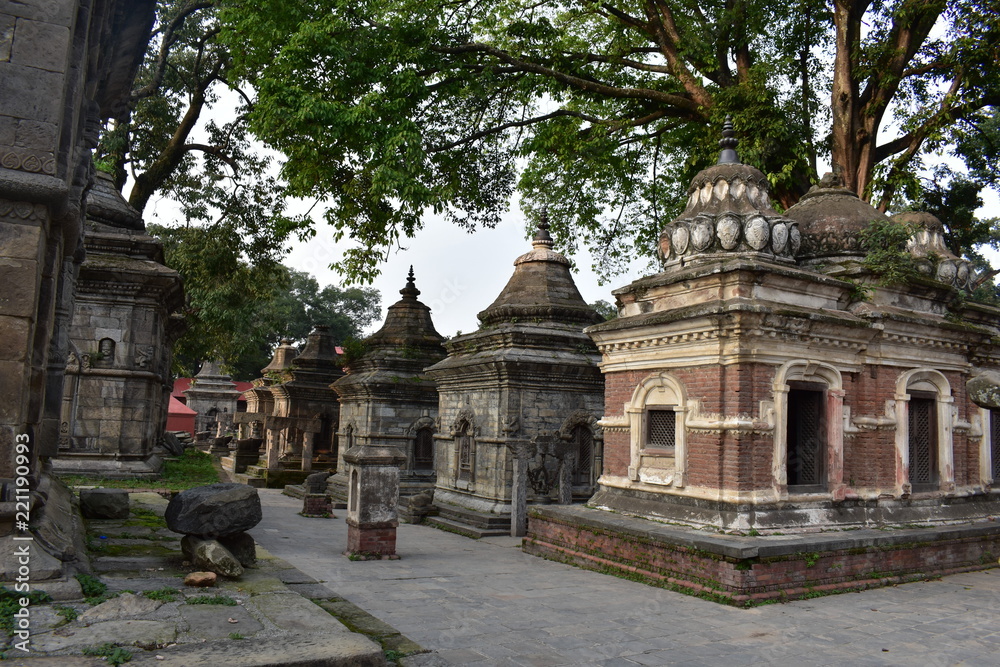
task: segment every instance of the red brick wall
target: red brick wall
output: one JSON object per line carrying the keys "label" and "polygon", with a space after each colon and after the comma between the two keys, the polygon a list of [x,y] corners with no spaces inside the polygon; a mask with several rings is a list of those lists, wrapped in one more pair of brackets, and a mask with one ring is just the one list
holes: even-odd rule
{"label": "red brick wall", "polygon": [[361,526],[348,522],[348,553],[352,554],[373,555],[395,555],[396,543],[396,525],[372,527]]}
{"label": "red brick wall", "polygon": [[878,545],[821,552],[807,552],[771,558],[742,560],[666,542],[571,524],[533,514],[529,518],[528,534],[523,545],[526,552],[600,571],[637,576],[647,582],[685,592],[708,594],[717,601],[743,606],[766,600],[789,600],[822,592],[856,590],[921,579],[934,575],[989,568],[995,565],[995,554],[1000,553],[1000,534],[960,537],[892,545]]}

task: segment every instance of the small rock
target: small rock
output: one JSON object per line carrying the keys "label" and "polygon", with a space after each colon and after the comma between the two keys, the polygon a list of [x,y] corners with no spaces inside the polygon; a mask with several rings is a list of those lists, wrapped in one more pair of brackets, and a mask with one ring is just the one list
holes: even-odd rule
{"label": "small rock", "polygon": [[200,587],[210,587],[215,585],[217,580],[217,574],[214,572],[201,571],[189,573],[185,578],[183,582],[185,586]]}
{"label": "small rock", "polygon": [[172,498],[166,509],[165,518],[169,529],[181,534],[208,537],[224,536],[247,531],[257,525],[262,519],[260,500],[256,489],[247,485],[239,484],[214,484],[209,486],[196,487],[182,492]]}
{"label": "small rock", "polygon": [[90,519],[127,519],[129,515],[129,499],[127,491],[120,489],[86,489],[80,491],[80,503],[83,516]]}

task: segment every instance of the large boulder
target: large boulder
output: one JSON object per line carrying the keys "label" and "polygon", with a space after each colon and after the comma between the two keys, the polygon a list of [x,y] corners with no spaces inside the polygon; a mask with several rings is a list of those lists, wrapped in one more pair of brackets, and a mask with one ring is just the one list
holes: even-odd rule
{"label": "large boulder", "polygon": [[83,516],[89,519],[127,519],[129,515],[129,497],[127,491],[120,489],[107,489],[100,488],[80,490],[80,505]]}
{"label": "large boulder", "polygon": [[257,490],[247,485],[237,484],[215,484],[206,486],[193,488],[180,493],[171,500],[165,512],[165,518],[168,528],[175,532],[194,536],[216,537],[230,535],[246,531],[258,524],[262,518],[261,505]]}
{"label": "large boulder", "polygon": [[1000,408],[1000,372],[994,371],[984,371],[969,380],[966,384],[966,388],[970,399],[978,406],[989,409],[995,409]]}

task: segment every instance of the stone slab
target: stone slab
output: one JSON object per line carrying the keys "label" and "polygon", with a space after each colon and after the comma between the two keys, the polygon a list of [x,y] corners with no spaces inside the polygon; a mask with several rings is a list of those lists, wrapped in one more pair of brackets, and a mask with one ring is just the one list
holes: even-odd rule
{"label": "stone slab", "polygon": [[32,643],[34,650],[48,653],[70,649],[75,649],[107,643],[115,643],[126,646],[150,647],[169,644],[177,638],[176,624],[172,622],[145,620],[121,620],[98,623],[87,627],[74,624],[52,632],[32,637]]}
{"label": "stone slab", "polygon": [[361,635],[350,634],[346,635],[313,635],[285,637],[278,639],[225,640],[173,647],[135,656],[129,665],[136,667],[218,667],[222,665],[239,665],[243,667],[336,667],[349,665],[353,667],[380,667],[386,665],[384,654],[379,646]]}
{"label": "stone slab", "polygon": [[[250,636],[263,629],[263,625],[251,616],[247,610],[240,606],[206,605],[193,605],[185,604],[178,608],[181,615],[189,625],[189,632],[193,637],[211,640],[228,638],[231,633],[239,633],[245,636]],[[237,623],[231,623],[228,619],[234,619]]]}
{"label": "stone slab", "polygon": [[296,633],[328,633],[332,636],[337,635],[347,636],[353,634],[343,624],[310,601],[291,593],[268,593],[255,596],[246,603],[247,608],[255,610],[270,620],[281,629]]}

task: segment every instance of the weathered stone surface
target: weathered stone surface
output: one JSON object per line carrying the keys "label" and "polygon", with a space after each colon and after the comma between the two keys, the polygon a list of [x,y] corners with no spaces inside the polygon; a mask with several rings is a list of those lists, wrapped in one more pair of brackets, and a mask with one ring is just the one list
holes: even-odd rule
{"label": "weathered stone surface", "polygon": [[256,547],[254,539],[246,532],[224,536],[217,539],[244,567],[250,567],[256,565],[257,560],[256,553]]}
{"label": "weathered stone surface", "polygon": [[174,456],[182,456],[184,448],[183,445],[174,433],[170,432],[165,432],[162,438],[161,442],[165,450],[170,454]]}
{"label": "weathered stone surface", "polygon": [[133,620],[99,622],[88,627],[61,628],[58,635],[54,632],[32,636],[32,650],[40,652],[51,652],[97,645],[107,642],[125,646],[135,646],[152,648],[173,642],[177,636],[176,623],[171,621]]}
{"label": "weathered stone surface", "polygon": [[152,612],[159,608],[163,602],[127,592],[89,609],[80,616],[79,620],[88,626],[96,623],[138,617]]}
{"label": "weathered stone surface", "polygon": [[260,499],[255,488],[241,484],[213,484],[184,491],[173,498],[166,509],[165,516],[168,528],[175,532],[189,535],[218,537],[246,531],[257,525],[262,517]]}
{"label": "weathered stone surface", "polygon": [[231,578],[239,578],[244,572],[243,566],[231,552],[216,539],[201,539],[187,534],[181,541],[182,550],[185,556],[197,567]]}
{"label": "weathered stone surface", "polygon": [[309,475],[306,479],[303,486],[304,486],[306,493],[315,494],[325,493],[327,484],[327,480],[331,473],[328,471],[320,471]]}
{"label": "weathered stone surface", "polygon": [[15,541],[13,534],[0,538],[0,581],[7,582],[13,582],[18,575],[18,558],[24,546],[28,544],[30,564],[30,575],[33,581],[58,577],[62,572],[62,562],[48,553],[35,542]]}
{"label": "weathered stone surface", "polygon": [[127,519],[129,515],[129,499],[127,491],[120,489],[85,489],[80,492],[81,510],[85,518],[94,519]]}
{"label": "weathered stone surface", "polygon": [[320,665],[350,665],[358,667],[380,667],[386,664],[382,648],[374,642],[359,634],[326,636],[318,634],[285,637],[279,642],[269,639],[254,639],[238,641],[222,640],[183,646],[176,646],[156,651],[155,655],[138,655],[128,665],[166,667],[217,667],[221,665],[239,665],[243,667],[312,667]]}
{"label": "weathered stone surface", "polygon": [[208,587],[215,586],[217,579],[217,575],[215,572],[207,571],[190,572],[184,579],[184,586],[203,587]]}
{"label": "weathered stone surface", "polygon": [[986,371],[968,380],[966,384],[966,388],[971,401],[981,407],[991,409],[996,409],[1000,408],[1000,372],[992,371]]}

